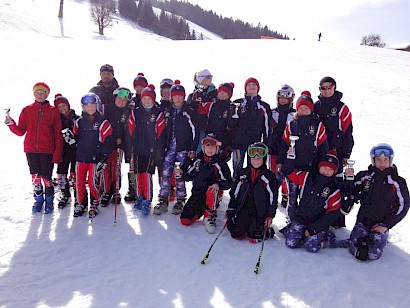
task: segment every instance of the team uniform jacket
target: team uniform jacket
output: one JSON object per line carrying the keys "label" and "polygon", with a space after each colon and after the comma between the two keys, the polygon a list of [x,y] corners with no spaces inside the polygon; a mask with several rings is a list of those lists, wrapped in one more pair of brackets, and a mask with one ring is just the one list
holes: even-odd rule
{"label": "team uniform jacket", "polygon": [[98,112],[93,116],[91,118],[87,113],[83,112],[81,117],[75,122],[73,133],[76,137],[77,143],[76,160],[79,162],[96,164],[101,161],[106,159],[113,149],[112,126],[106,118]]}
{"label": "team uniform jacket", "polygon": [[132,111],[127,124],[127,128],[125,134],[125,153],[126,161],[130,161],[132,153],[134,156],[139,155],[152,156],[155,161],[163,157],[163,152],[159,144],[165,136],[164,134],[165,130],[165,119],[164,115],[158,106],[155,103],[151,109],[146,109],[143,107],[138,107]]}
{"label": "team uniform jacket", "polygon": [[[283,164],[282,171],[285,176],[294,170],[308,171],[320,161],[324,158],[328,150],[327,136],[323,123],[321,123],[316,115],[312,114],[307,116],[299,116],[293,120],[287,123],[285,130],[282,137],[283,141],[282,146],[279,153],[279,157],[277,162]],[[295,149],[296,159],[292,160],[286,158],[290,143],[290,135],[299,137],[295,144]]]}
{"label": "team uniform jacket", "polygon": [[18,124],[9,125],[9,129],[15,134],[19,136],[26,134],[24,141],[24,153],[40,153],[51,154],[53,155],[52,160],[55,163],[59,163],[61,159],[63,147],[62,128],[62,124],[60,115],[57,109],[46,101],[43,104],[36,101],[35,102],[23,108],[19,118]]}
{"label": "team uniform jacket", "polygon": [[[328,138],[329,148],[337,150],[339,160],[342,158],[350,158],[351,153],[354,143],[353,135],[352,116],[348,107],[341,101],[343,94],[336,90],[335,93],[332,97],[328,98],[323,97],[320,95],[318,100],[314,105],[314,113],[318,114],[321,121],[324,125],[326,129],[326,133]],[[340,162],[339,167],[339,173],[342,172],[343,165]]]}
{"label": "team uniform jacket", "polygon": [[[271,110],[268,104],[262,101],[259,95],[252,99],[247,96],[243,98],[235,100],[234,103],[242,103],[238,110],[239,119],[234,119],[230,116],[228,119],[228,126],[230,142],[233,149],[247,150],[248,146],[253,143],[262,141],[269,146],[269,137],[271,130],[272,121],[271,120]],[[231,110],[231,114],[235,111]]]}
{"label": "team uniform jacket", "polygon": [[289,108],[289,106],[278,106],[272,110],[272,131],[270,145],[270,154],[278,156],[279,155],[279,151],[283,142],[284,142],[282,138],[287,123],[293,120],[295,112],[296,112],[294,108]]}
{"label": "team uniform jacket", "polygon": [[[228,206],[228,210],[236,209],[236,215],[242,210],[244,206],[250,202],[254,202],[259,219],[264,219],[268,217],[273,218],[276,214],[277,204],[278,184],[274,174],[269,170],[267,169],[266,165],[262,165],[259,169],[255,169],[249,166],[241,170],[238,175],[238,180],[235,181],[230,192],[230,201]],[[252,186],[252,176],[254,179],[254,183]]]}
{"label": "team uniform jacket", "polygon": [[194,91],[188,96],[187,100],[188,106],[194,110],[198,115],[197,120],[198,118],[198,129],[201,131],[205,131],[207,126],[208,119],[211,108],[213,104],[217,98],[217,90],[212,83],[206,90],[197,84]]}
{"label": "team uniform jacket", "polygon": [[231,100],[221,100],[217,99],[215,103],[212,103],[211,109],[209,115],[207,127],[204,134],[212,133],[216,134],[216,135],[222,143],[222,148],[229,146],[227,138],[228,138],[227,134],[228,120],[230,110],[230,106]]}
{"label": "team uniform jacket", "polygon": [[[167,150],[171,140],[173,138],[172,133],[174,130],[176,141],[176,152],[187,151],[196,151],[198,146],[199,138],[199,132],[196,125],[196,115],[195,111],[188,107],[187,103],[185,101],[181,108],[175,108],[171,106],[165,109],[164,113],[166,126],[165,131],[165,136],[164,141],[161,148]],[[172,120],[175,116],[175,121]]]}
{"label": "team uniform jacket", "polygon": [[124,149],[124,138],[128,120],[129,119],[131,110],[126,106],[122,108],[117,107],[114,103],[110,105],[104,105],[103,109],[105,113],[103,113],[106,118],[110,123],[112,128],[112,137],[115,143],[116,139],[121,139],[122,141],[120,148]]}
{"label": "team uniform jacket", "polygon": [[360,171],[355,177],[355,192],[356,200],[360,200],[360,206],[357,218],[357,221],[361,222],[370,228],[377,224],[384,224],[389,230],[393,227],[405,217],[409,209],[409,191],[405,179],[399,176],[395,166],[389,168],[384,171],[381,171],[370,164],[367,171]]}
{"label": "team uniform jacket", "polygon": [[[69,110],[68,116],[61,115],[62,126],[62,130],[67,128],[72,132],[73,132],[74,126],[76,121],[79,117],[75,112],[73,109]],[[70,144],[66,142],[63,142],[63,160],[68,161],[75,159],[76,147],[76,143]]]}
{"label": "team uniform jacket", "polygon": [[334,176],[330,177],[326,177],[316,170],[311,172],[301,171],[294,171],[288,175],[288,179],[293,183],[299,186],[300,190],[300,200],[295,209],[289,211],[290,219],[306,226],[308,229],[311,235],[327,230],[338,217],[341,204],[341,193],[337,186],[337,184]]}
{"label": "team uniform jacket", "polygon": [[89,92],[94,93],[98,95],[103,105],[107,105],[114,104],[115,102],[115,98],[113,92],[113,91],[119,87],[119,85],[116,79],[114,77],[113,81],[113,85],[112,86],[107,88],[103,86],[101,81],[97,82],[97,86],[92,87]]}
{"label": "team uniform jacket", "polygon": [[193,185],[192,190],[194,194],[194,192],[205,193],[208,187],[216,183],[219,184],[219,190],[227,190],[231,187],[232,183],[231,175],[230,170],[227,163],[219,161],[219,155],[217,154],[212,157],[208,157],[201,151],[194,160],[190,160],[181,167],[182,171],[184,169],[183,178],[186,181],[193,181]]}

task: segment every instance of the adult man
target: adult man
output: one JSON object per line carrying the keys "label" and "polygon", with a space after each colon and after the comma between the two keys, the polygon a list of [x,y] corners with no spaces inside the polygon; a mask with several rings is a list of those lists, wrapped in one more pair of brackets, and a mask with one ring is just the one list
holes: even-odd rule
{"label": "adult man", "polygon": [[100,74],[101,80],[97,84],[97,85],[90,89],[89,93],[90,92],[94,93],[98,95],[103,105],[107,105],[114,104],[115,99],[114,96],[113,91],[119,87],[119,85],[114,75],[114,71],[113,67],[109,64],[105,64],[100,67]]}

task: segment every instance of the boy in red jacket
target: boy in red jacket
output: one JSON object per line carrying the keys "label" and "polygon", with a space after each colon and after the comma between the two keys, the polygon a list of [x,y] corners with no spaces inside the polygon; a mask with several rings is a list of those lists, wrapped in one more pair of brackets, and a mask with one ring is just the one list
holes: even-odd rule
{"label": "boy in red jacket", "polygon": [[48,214],[53,212],[54,189],[52,179],[53,163],[58,164],[61,159],[63,144],[62,131],[62,124],[59,111],[46,100],[50,92],[49,86],[43,82],[37,82],[33,88],[33,93],[35,98],[35,102],[23,108],[17,125],[11,117],[7,116],[5,122],[13,133],[19,136],[26,135],[24,141],[24,151],[26,155],[32,179],[35,202],[32,209],[33,213],[42,211],[44,201],[45,205],[44,213]]}

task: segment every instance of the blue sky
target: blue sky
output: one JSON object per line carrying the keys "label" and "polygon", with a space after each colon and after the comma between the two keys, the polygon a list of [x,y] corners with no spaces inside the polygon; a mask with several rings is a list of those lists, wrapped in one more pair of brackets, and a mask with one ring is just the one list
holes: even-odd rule
{"label": "blue sky", "polygon": [[311,1],[301,0],[289,0],[285,1],[265,0],[188,0],[188,2],[199,5],[203,8],[208,10],[212,9],[215,13],[228,17],[238,18],[256,25],[260,22],[262,26],[266,25],[271,29],[287,35],[292,39],[303,40],[316,40],[319,32],[323,34],[323,40],[359,44],[363,36],[374,33],[380,34],[388,45],[405,44],[410,44],[410,19],[408,15],[410,11],[410,1],[406,0],[356,0],[334,1],[315,0]]}

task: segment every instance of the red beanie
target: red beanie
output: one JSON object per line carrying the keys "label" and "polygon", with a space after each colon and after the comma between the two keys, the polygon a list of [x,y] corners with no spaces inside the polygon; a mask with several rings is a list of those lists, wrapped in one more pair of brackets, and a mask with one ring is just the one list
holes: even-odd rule
{"label": "red beanie", "polygon": [[179,80],[175,80],[174,83],[174,84],[170,89],[170,93],[171,97],[178,95],[182,95],[185,99],[186,93],[184,87],[181,85]]}
{"label": "red beanie", "polygon": [[327,154],[326,155],[325,159],[318,164],[318,168],[323,167],[321,166],[326,166],[332,169],[335,175],[337,173],[339,165],[339,161],[337,157],[337,152],[334,150],[329,150]]}
{"label": "red beanie", "polygon": [[33,95],[37,90],[41,90],[43,91],[47,94],[47,98],[50,93],[50,88],[46,83],[42,82],[37,82],[33,87]]}
{"label": "red beanie", "polygon": [[303,91],[301,95],[298,99],[296,103],[296,110],[298,110],[301,105],[306,105],[313,113],[314,106],[313,101],[311,97],[311,93],[309,91],[305,90],[306,91]]}
{"label": "red beanie", "polygon": [[259,93],[260,87],[259,82],[256,78],[252,77],[248,78],[245,82],[244,88],[245,90],[245,94],[246,92],[246,87],[248,83],[252,82],[256,84],[257,86],[257,90]]}
{"label": "red beanie", "polygon": [[230,82],[231,83],[222,83],[218,88],[218,94],[221,91],[226,92],[229,96],[229,98],[231,98],[233,94],[234,83]]}
{"label": "red beanie", "polygon": [[54,106],[58,108],[59,105],[61,104],[65,104],[69,107],[67,108],[70,109],[70,105],[68,99],[61,94],[59,93],[55,95],[54,104]]}
{"label": "red beanie", "polygon": [[143,73],[138,73],[137,77],[134,79],[133,84],[134,90],[135,88],[135,87],[139,85],[139,86],[146,87],[147,87],[148,83],[147,79],[145,78]]}
{"label": "red beanie", "polygon": [[155,86],[151,84],[150,84],[142,90],[141,95],[141,99],[145,96],[146,96],[150,97],[155,103],[156,95],[155,91]]}

